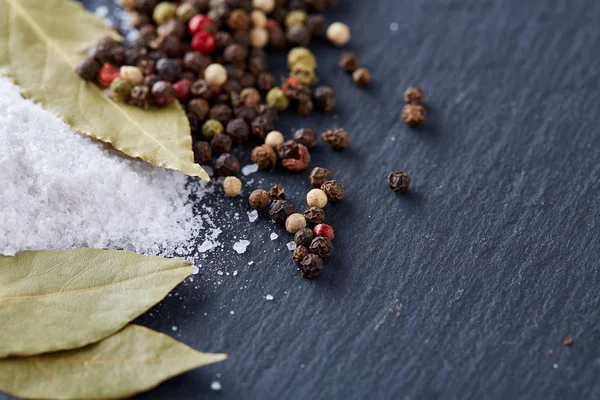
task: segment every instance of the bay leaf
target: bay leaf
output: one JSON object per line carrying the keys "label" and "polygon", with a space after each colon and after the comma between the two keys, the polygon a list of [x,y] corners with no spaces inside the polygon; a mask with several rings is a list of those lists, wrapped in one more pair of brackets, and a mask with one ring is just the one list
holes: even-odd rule
{"label": "bay leaf", "polygon": [[11,355],[29,355],[81,347],[100,340],[114,333],[164,298],[169,292],[193,271],[185,260],[140,255],[127,251],[92,249],[77,249],[57,251],[24,251],[12,256],[0,256],[0,357]]}
{"label": "bay leaf", "polygon": [[201,353],[165,335],[137,325],[129,325],[114,335],[100,342],[79,349],[21,358],[9,358],[0,360],[0,391],[22,398],[83,399],[108,399],[128,397],[155,387],[165,380],[195,368],[224,360],[228,356],[221,354]]}
{"label": "bay leaf", "polygon": [[60,117],[78,132],[112,144],[117,149],[132,157],[137,157],[161,167],[178,170],[190,176],[197,176],[209,181],[208,175],[200,166],[194,163],[189,123],[183,109],[177,102],[169,107],[147,111],[127,104],[115,102],[96,85],[81,79],[74,71],[77,65],[85,56],[85,50],[95,44],[99,38],[109,35],[118,37],[101,19],[85,11],[80,3],[70,0],[0,0],[0,71],[21,87],[23,96],[41,104],[45,108]]}

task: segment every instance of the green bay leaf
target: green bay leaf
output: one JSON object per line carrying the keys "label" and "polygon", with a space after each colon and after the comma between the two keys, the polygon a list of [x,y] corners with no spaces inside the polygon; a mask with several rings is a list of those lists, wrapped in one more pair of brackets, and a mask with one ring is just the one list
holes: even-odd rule
{"label": "green bay leaf", "polygon": [[183,260],[140,255],[127,251],[92,249],[77,249],[57,251],[27,251],[18,253],[14,256],[0,256],[0,358],[12,355],[29,355],[76,348],[98,341],[114,333],[164,298],[173,288],[191,274],[192,268]]}
{"label": "green bay leaf", "polygon": [[79,349],[22,358],[9,358],[0,360],[0,391],[22,398],[85,399],[108,399],[128,397],[155,387],[162,382],[172,377],[201,366],[221,361],[228,357],[224,354],[201,353],[167,336],[137,325],[130,325],[114,335],[100,342]]}
{"label": "green bay leaf", "polygon": [[80,79],[74,70],[79,61],[85,57],[85,50],[95,44],[99,38],[109,35],[118,37],[101,19],[85,11],[80,3],[70,0],[0,0],[0,71],[21,87],[24,96],[35,101],[67,122],[74,130],[111,144],[119,150],[130,156],[140,158],[161,167],[178,170],[188,175],[209,179],[205,171],[194,162],[189,123],[185,114],[178,103],[166,108],[145,111],[137,107],[115,102],[94,84]]}

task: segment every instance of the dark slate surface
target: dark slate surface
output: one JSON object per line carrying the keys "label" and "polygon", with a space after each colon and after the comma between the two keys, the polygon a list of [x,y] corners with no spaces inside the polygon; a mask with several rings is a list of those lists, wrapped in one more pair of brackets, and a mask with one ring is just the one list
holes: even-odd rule
{"label": "dark slate surface", "polygon": [[[288,135],[293,127],[311,126],[320,130],[334,126],[348,127],[353,138],[350,150],[336,154],[322,146],[314,155],[314,165],[329,166],[348,189],[344,203],[327,207],[328,221],[336,227],[335,253],[319,281],[300,280],[284,247],[285,232],[263,220],[251,225],[245,221],[246,206],[242,200],[216,204],[219,195],[204,202],[219,207],[222,215],[242,214],[222,236],[229,249],[210,257],[224,271],[240,270],[238,277],[224,276],[221,285],[214,285],[214,267],[199,275],[139,321],[201,350],[228,352],[230,360],[175,378],[139,399],[509,399],[600,399],[600,241],[599,226],[600,72],[600,2],[593,0],[524,1],[520,0],[394,0],[378,1],[342,0],[327,16],[347,22],[353,29],[352,45],[377,80],[368,90],[358,90],[335,65],[340,51],[323,44],[316,46],[322,80],[338,91],[339,118],[315,116],[305,120],[286,115],[278,127]],[[427,91],[428,122],[422,129],[410,130],[398,120],[403,89],[416,82]],[[308,188],[306,176],[266,173],[251,176],[285,184],[299,207]],[[388,171],[403,169],[414,178],[412,194],[398,197],[385,186]],[[244,255],[233,254],[230,245],[239,234],[253,241]],[[224,385],[221,392],[210,391],[210,382],[217,379]],[[576,343],[568,349],[561,342],[564,336],[572,336]],[[273,243],[266,237],[273,230],[282,236]],[[276,298],[270,303],[263,298],[268,292]],[[87,1],[92,10],[102,1]],[[399,23],[397,32],[389,30],[392,22]]]}

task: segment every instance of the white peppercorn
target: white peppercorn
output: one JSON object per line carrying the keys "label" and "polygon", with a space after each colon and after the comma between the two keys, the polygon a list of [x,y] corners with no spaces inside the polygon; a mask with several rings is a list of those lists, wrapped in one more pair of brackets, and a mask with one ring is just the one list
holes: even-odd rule
{"label": "white peppercorn", "polygon": [[310,206],[315,206],[320,208],[324,208],[328,202],[326,193],[323,190],[319,189],[313,189],[308,192],[308,193],[306,197],[307,203]]}
{"label": "white peppercorn", "polygon": [[255,28],[263,28],[266,26],[267,22],[267,17],[265,13],[263,11],[259,10],[253,10],[251,13],[251,19],[252,23]]}
{"label": "white peppercorn", "polygon": [[241,191],[242,184],[240,180],[236,177],[232,176],[227,176],[223,182],[223,189],[227,196],[231,197],[235,197],[239,195],[240,195]]}
{"label": "white peppercorn", "polygon": [[254,27],[250,32],[250,42],[252,47],[259,48],[263,48],[267,45],[269,38],[268,32],[265,28],[259,27]]}
{"label": "white peppercorn", "polygon": [[306,228],[306,220],[303,214],[295,213],[287,217],[286,222],[285,220],[285,225],[287,232],[294,234],[302,229]]}
{"label": "white peppercorn", "polygon": [[350,33],[350,28],[346,24],[339,22],[333,22],[328,28],[326,34],[327,38],[330,42],[336,46],[340,47],[345,46],[349,42],[351,34]]}
{"label": "white peppercorn", "polygon": [[266,135],[265,140],[265,144],[274,149],[276,149],[278,145],[283,144],[285,140],[284,141],[284,136],[281,132],[277,131],[271,131]]}
{"label": "white peppercorn", "polygon": [[139,84],[143,81],[144,77],[142,72],[140,68],[132,66],[122,66],[120,69],[120,77],[128,81],[132,84],[135,85]]}
{"label": "white peppercorn", "polygon": [[253,0],[253,7],[262,11],[266,13],[267,14],[273,11],[275,7],[275,0]]}
{"label": "white peppercorn", "polygon": [[227,70],[222,65],[217,63],[213,63],[206,67],[204,74],[204,79],[209,85],[219,87],[226,83],[228,78],[227,74]]}

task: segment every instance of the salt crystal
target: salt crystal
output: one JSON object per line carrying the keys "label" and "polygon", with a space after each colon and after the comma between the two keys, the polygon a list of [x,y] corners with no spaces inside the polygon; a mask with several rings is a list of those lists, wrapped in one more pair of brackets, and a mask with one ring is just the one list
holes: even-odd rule
{"label": "salt crystal", "polygon": [[296,249],[296,243],[292,241],[290,243],[289,241],[286,245],[288,249],[288,250],[293,251]]}
{"label": "salt crystal", "polygon": [[238,272],[237,270],[234,270],[232,274],[233,276],[237,276]]}
{"label": "salt crystal", "polygon": [[256,164],[251,164],[244,166],[241,170],[242,174],[245,176],[247,176],[258,171],[259,169],[259,168],[258,164],[254,163]]}
{"label": "salt crystal", "polygon": [[249,221],[249,222],[253,222],[257,220],[259,216],[257,209],[252,211],[247,213]]}
{"label": "salt crystal", "polygon": [[216,247],[215,243],[214,243],[209,240],[205,240],[199,247],[198,245],[198,251],[201,253],[203,253],[213,249]]}
{"label": "salt crystal", "polygon": [[249,260],[248,265],[253,265],[254,263],[254,261],[250,261]]}
{"label": "salt crystal", "polygon": [[266,300],[271,301],[275,298],[270,294],[267,294],[265,297]]}
{"label": "salt crystal", "polygon": [[104,6],[99,6],[95,9],[94,14],[97,16],[101,18],[105,18],[109,14],[109,10],[108,7]]}
{"label": "salt crystal", "polygon": [[246,240],[241,240],[233,244],[234,251],[235,250],[238,254],[242,254],[245,253],[246,249],[250,243],[250,241]]}
{"label": "salt crystal", "polygon": [[223,271],[217,271],[217,274],[221,276],[224,274]]}
{"label": "salt crystal", "polygon": [[192,274],[194,274],[194,275],[199,273],[199,268],[193,265],[191,266],[192,268]]}
{"label": "salt crystal", "polygon": [[392,32],[396,32],[399,28],[399,24],[395,22],[394,22],[390,24],[390,29]]}
{"label": "salt crystal", "polygon": [[172,326],[172,331],[177,331],[178,330],[177,326]]}
{"label": "salt crystal", "polygon": [[277,234],[273,232],[273,233],[270,234],[270,239],[273,241],[277,239],[278,237],[278,235]]}
{"label": "salt crystal", "polygon": [[211,384],[211,389],[215,391],[220,391],[222,388],[222,386],[220,382],[218,381],[213,381]]}
{"label": "salt crystal", "polygon": [[230,312],[231,315],[234,315],[234,311],[232,309]]}

